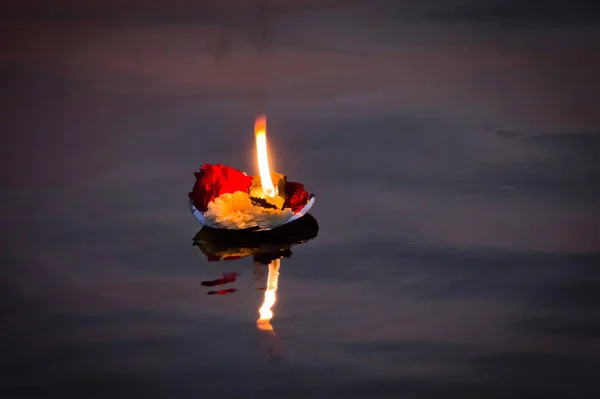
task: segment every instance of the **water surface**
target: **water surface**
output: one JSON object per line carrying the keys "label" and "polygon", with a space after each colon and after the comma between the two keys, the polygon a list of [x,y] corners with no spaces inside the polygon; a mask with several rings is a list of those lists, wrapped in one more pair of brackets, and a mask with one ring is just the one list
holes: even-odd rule
{"label": "water surface", "polygon": [[[176,20],[160,24],[161,14],[148,10],[141,19],[83,20],[49,16],[6,24],[0,67],[2,130],[7,134],[2,177],[2,347],[0,387],[7,398],[60,396],[77,398],[132,397],[162,398],[233,397],[390,398],[593,397],[600,392],[596,378],[599,362],[600,245],[598,240],[600,188],[599,82],[598,29],[551,12],[550,21],[562,21],[559,28],[509,7],[516,16],[506,25],[485,14],[365,9],[281,14],[267,48],[239,14],[227,27],[222,53],[211,47],[220,33],[211,23],[180,21],[186,13],[168,14]],[[273,169],[303,183],[318,199],[311,214],[320,224],[317,238],[291,248],[292,256],[281,260],[272,324],[276,336],[256,328],[266,282],[266,269],[257,271],[251,258],[211,263],[192,241],[200,227],[187,210],[187,194],[193,184],[193,173],[204,163],[223,163],[255,174],[252,126],[257,109],[268,114]],[[210,295],[202,282],[219,278],[224,271],[240,273],[230,295]]]}

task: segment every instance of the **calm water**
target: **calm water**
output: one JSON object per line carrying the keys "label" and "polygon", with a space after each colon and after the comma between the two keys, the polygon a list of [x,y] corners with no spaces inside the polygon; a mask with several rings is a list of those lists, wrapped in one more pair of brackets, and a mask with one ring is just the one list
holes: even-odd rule
{"label": "calm water", "polygon": [[[3,225],[0,382],[1,397],[144,398],[254,397],[435,398],[593,397],[599,393],[600,319],[600,155],[599,85],[598,30],[585,23],[571,22],[558,29],[542,23],[526,28],[458,16],[433,22],[424,17],[352,10],[343,12],[315,11],[282,17],[265,56],[250,38],[243,17],[227,28],[222,53],[211,47],[220,33],[201,24],[161,24],[152,19],[56,23],[50,16],[28,27],[17,22],[5,25],[0,71],[1,127],[5,134],[0,214]],[[264,298],[269,266],[255,266],[252,257],[211,263],[192,241],[201,227],[187,210],[187,194],[194,182],[193,172],[203,164],[221,162],[254,174],[253,113],[263,106],[269,116],[269,141],[274,169],[303,184],[317,197],[311,214],[319,224],[318,237],[291,248],[292,256],[281,259],[271,332],[257,328],[258,311]],[[220,278],[223,273],[239,273],[230,295],[206,295],[212,289],[201,282]]]}

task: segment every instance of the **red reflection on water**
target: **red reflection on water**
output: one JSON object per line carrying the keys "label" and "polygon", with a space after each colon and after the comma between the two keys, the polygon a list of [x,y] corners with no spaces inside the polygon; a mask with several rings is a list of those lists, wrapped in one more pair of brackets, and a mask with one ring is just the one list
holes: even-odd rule
{"label": "red reflection on water", "polygon": [[207,295],[228,295],[233,293],[237,291],[236,289],[232,288],[228,289],[227,289],[215,291],[211,291],[207,292]]}
{"label": "red reflection on water", "polygon": [[234,272],[230,272],[232,273],[223,273],[222,277],[218,279],[214,280],[205,281],[201,282],[201,285],[210,287],[227,284],[235,282],[240,273]]}

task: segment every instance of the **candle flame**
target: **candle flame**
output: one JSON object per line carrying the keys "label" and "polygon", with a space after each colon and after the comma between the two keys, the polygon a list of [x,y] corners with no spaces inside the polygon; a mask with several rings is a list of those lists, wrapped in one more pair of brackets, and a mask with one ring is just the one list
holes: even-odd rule
{"label": "candle flame", "polygon": [[257,155],[260,178],[263,191],[266,196],[273,198],[277,195],[276,190],[272,181],[267,150],[266,129],[266,115],[259,115],[255,121],[255,135]]}
{"label": "candle flame", "polygon": [[267,284],[264,296],[264,300],[262,305],[259,310],[259,318],[257,321],[257,325],[260,330],[273,331],[273,326],[269,323],[273,316],[272,307],[276,301],[276,293],[278,285],[278,278],[279,274],[280,260],[278,259],[272,261],[269,265]]}

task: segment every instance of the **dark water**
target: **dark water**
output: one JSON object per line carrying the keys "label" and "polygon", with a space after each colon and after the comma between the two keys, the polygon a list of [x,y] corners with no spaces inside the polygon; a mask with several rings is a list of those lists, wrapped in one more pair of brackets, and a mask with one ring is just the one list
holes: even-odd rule
{"label": "dark water", "polygon": [[[31,25],[7,24],[3,33],[0,81],[2,88],[1,127],[7,138],[2,148],[2,242],[0,392],[3,398],[71,397],[88,398],[308,397],[313,398],[437,398],[594,397],[599,394],[600,318],[600,150],[598,30],[572,15],[556,29],[543,18],[532,25],[498,23],[489,15],[442,11],[444,23],[390,9],[386,12],[314,11],[280,18],[265,59],[242,18],[227,28],[223,47],[211,48],[219,33],[211,26],[154,22],[152,18],[80,21],[37,20]],[[219,162],[254,173],[253,113],[262,106],[269,116],[269,141],[274,169],[303,184],[317,197],[311,214],[320,226],[317,238],[291,248],[292,256],[281,259],[272,333],[258,329],[256,324],[267,278],[267,266],[255,266],[251,257],[210,263],[192,240],[201,228],[187,210],[187,195],[200,164]],[[211,295],[202,282],[220,278],[223,272],[239,273],[230,295]]]}

